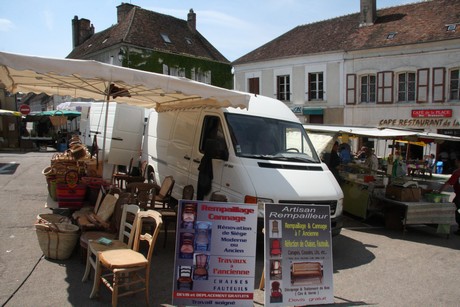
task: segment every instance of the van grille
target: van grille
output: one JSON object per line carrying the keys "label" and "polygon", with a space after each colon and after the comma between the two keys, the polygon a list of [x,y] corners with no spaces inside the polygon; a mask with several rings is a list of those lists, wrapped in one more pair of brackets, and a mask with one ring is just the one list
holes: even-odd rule
{"label": "van grille", "polygon": [[328,205],[330,208],[330,212],[331,216],[335,214],[337,206],[337,201],[316,201],[288,200],[280,200],[279,203],[282,204],[289,204],[308,205]]}
{"label": "van grille", "polygon": [[320,166],[315,166],[286,164],[276,163],[258,162],[259,167],[263,168],[280,169],[295,170],[316,171],[323,171],[322,167]]}

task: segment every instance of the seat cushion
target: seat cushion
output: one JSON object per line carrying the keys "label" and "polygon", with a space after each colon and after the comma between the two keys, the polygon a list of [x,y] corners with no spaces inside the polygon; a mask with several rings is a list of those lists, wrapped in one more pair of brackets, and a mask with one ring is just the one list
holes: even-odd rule
{"label": "seat cushion", "polygon": [[142,267],[147,265],[148,262],[144,255],[138,252],[134,251],[130,249],[119,249],[115,250],[111,250],[105,251],[99,253],[99,259],[102,265],[110,269]]}

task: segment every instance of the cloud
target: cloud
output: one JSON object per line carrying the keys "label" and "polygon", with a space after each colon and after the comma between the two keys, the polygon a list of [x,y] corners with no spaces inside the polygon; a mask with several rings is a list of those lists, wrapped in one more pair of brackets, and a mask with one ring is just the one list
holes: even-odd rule
{"label": "cloud", "polygon": [[14,25],[10,20],[6,19],[0,18],[0,32],[7,32],[14,28]]}
{"label": "cloud", "polygon": [[47,10],[46,9],[43,13],[43,16],[46,27],[49,30],[53,30],[54,26],[54,17],[52,12]]}

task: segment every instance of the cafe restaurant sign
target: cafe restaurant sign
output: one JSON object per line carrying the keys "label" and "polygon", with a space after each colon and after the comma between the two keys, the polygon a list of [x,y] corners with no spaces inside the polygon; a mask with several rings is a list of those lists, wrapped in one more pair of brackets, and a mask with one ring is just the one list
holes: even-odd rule
{"label": "cafe restaurant sign", "polygon": [[411,118],[398,118],[400,119],[392,118],[382,119],[378,122],[380,126],[391,127],[409,127],[422,128],[426,127],[449,128],[460,128],[460,119],[453,118],[453,113],[452,109],[415,109],[411,111]]}

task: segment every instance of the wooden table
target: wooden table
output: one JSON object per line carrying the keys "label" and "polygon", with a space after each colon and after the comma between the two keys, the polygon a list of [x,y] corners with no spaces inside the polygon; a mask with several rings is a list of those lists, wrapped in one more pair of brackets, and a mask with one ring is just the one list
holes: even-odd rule
{"label": "wooden table", "polygon": [[376,196],[376,198],[384,204],[384,212],[391,212],[391,210],[397,208],[402,209],[403,215],[402,224],[405,231],[407,225],[411,225],[434,224],[438,225],[437,233],[446,234],[450,234],[450,226],[455,223],[455,211],[456,209],[453,203],[436,203],[423,201],[417,202],[405,202],[387,198],[386,197]]}

